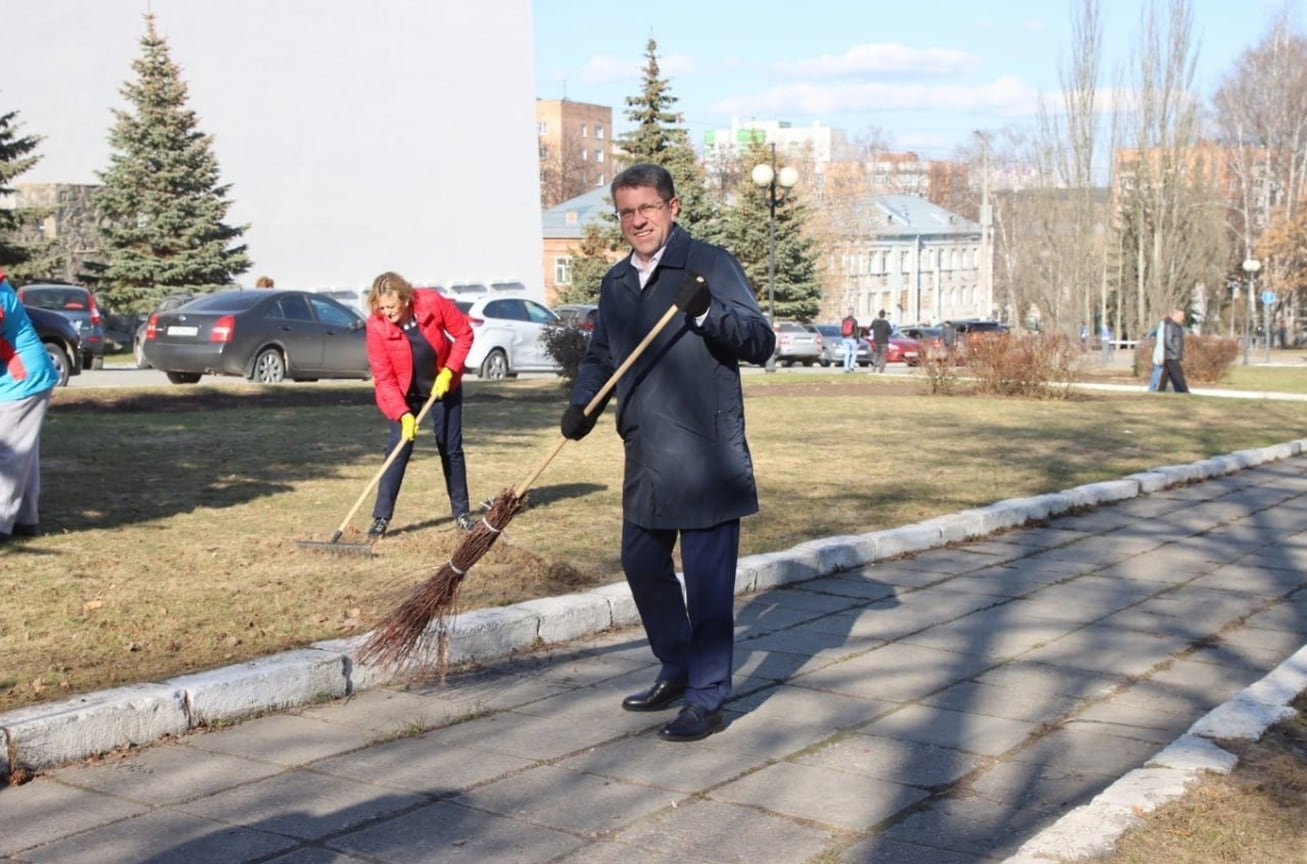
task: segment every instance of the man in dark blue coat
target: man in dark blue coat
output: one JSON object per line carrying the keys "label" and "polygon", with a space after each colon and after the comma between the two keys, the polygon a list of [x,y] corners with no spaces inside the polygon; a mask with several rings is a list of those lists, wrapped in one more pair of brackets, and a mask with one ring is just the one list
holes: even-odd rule
{"label": "man in dark blue coat", "polygon": [[[648,346],[617,384],[617,429],[625,448],[621,560],[652,650],[663,666],[653,686],[622,701],[626,711],[657,711],[684,699],[684,708],[658,733],[664,740],[693,742],[723,727],[722,704],[730,693],[733,652],[733,604],[741,518],[759,510],[752,461],[746,440],[739,362],[765,363],[774,351],[775,336],[738,261],[725,250],[696,240],[675,223],[680,207],[670,174],[660,166],[644,163],[625,168],[613,181],[611,190],[624,239],[632,246],[632,254],[615,264],[602,280],[596,323],[561,425],[564,436],[578,440],[592,429],[601,407],[588,417],[583,408],[673,304],[685,310]],[[676,576],[672,554],[679,534],[685,593]]]}

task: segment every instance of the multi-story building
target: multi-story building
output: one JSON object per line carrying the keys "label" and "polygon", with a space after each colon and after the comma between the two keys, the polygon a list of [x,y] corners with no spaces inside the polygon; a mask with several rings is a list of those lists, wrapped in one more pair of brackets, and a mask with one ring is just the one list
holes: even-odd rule
{"label": "multi-story building", "polygon": [[703,146],[703,160],[705,171],[711,182],[726,186],[730,186],[738,172],[748,173],[738,165],[741,157],[754,143],[775,144],[778,160],[810,164],[813,174],[820,176],[832,160],[846,158],[847,143],[842,131],[822,126],[818,121],[810,126],[795,127],[786,121],[752,121],[743,123],[733,118],[730,129],[710,130],[704,133]]}
{"label": "multi-story building", "polygon": [[852,308],[859,319],[868,320],[883,309],[895,324],[938,323],[947,320],[994,317],[993,299],[984,286],[991,283],[982,278],[985,259],[980,225],[912,194],[869,197],[858,204],[856,230],[847,234],[827,263],[843,288],[828,294],[823,303],[823,315],[833,318]]}
{"label": "multi-story building", "polygon": [[580,195],[597,186],[605,186],[613,179],[612,108],[607,106],[562,100],[537,100],[536,109],[540,157],[541,203],[546,208]]}

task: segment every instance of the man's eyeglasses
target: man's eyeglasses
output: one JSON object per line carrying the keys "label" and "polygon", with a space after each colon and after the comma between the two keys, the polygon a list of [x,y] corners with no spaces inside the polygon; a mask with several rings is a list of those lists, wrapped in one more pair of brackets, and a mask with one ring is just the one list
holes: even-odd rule
{"label": "man's eyeglasses", "polygon": [[623,224],[629,222],[638,214],[642,220],[648,219],[661,210],[666,206],[666,201],[660,199],[655,202],[650,202],[640,205],[635,208],[628,208],[615,211],[616,215]]}

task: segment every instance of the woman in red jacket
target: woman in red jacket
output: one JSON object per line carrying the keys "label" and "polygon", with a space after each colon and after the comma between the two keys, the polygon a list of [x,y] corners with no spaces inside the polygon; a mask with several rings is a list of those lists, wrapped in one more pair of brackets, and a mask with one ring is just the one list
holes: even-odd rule
{"label": "woman in red jacket", "polygon": [[366,327],[367,352],[375,387],[376,402],[382,414],[392,421],[388,453],[403,440],[404,446],[381,478],[368,537],[375,541],[386,533],[417,433],[416,417],[430,394],[437,397],[430,411],[452,513],[459,528],[470,529],[475,522],[470,515],[461,426],[462,392],[459,385],[465,360],[474,339],[470,324],[454,303],[433,290],[417,289],[396,273],[386,271],[375,279],[368,299],[370,312]]}

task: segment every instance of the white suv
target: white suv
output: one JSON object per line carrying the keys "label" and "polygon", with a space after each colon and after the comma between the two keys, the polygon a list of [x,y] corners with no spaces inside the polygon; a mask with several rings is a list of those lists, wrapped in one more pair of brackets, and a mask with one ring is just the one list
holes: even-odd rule
{"label": "white suv", "polygon": [[525,296],[491,295],[455,300],[456,307],[468,317],[474,333],[474,342],[465,364],[465,370],[480,377],[497,380],[515,376],[521,372],[561,372],[561,367],[547,351],[543,333],[545,326],[559,324],[559,317],[545,306]]}

